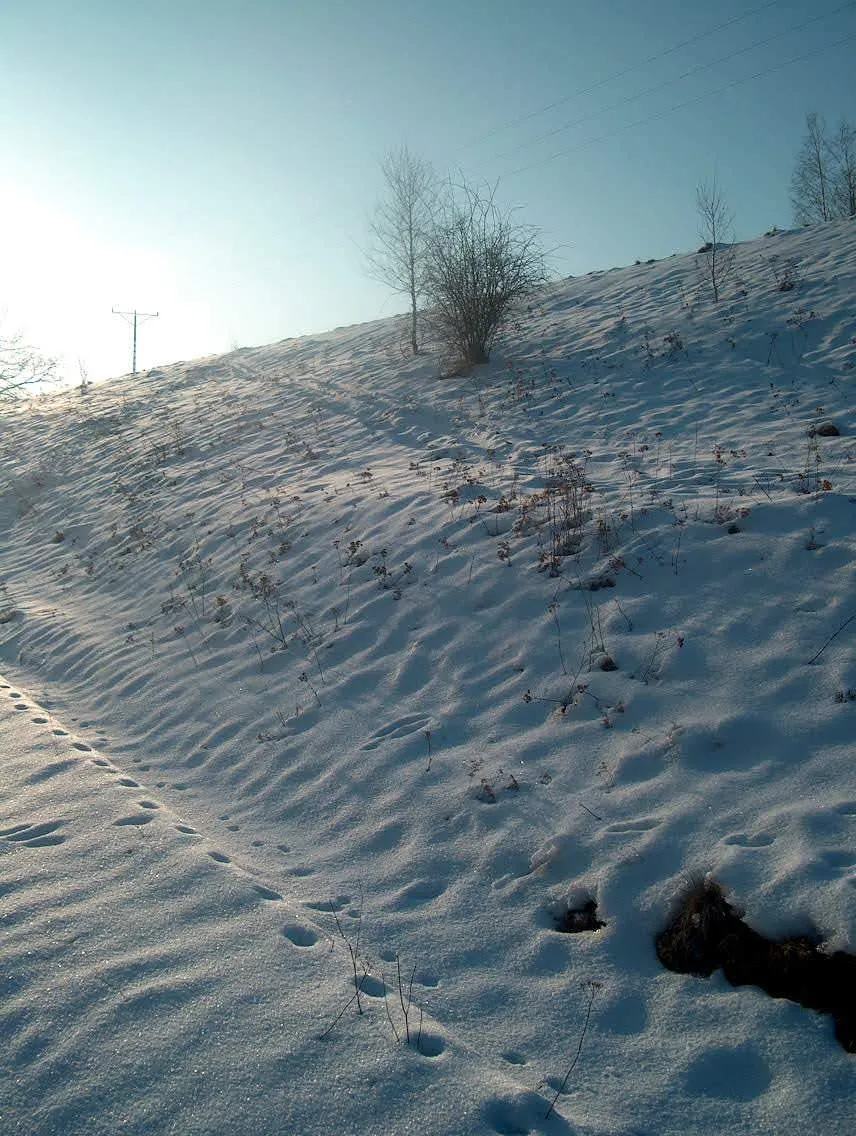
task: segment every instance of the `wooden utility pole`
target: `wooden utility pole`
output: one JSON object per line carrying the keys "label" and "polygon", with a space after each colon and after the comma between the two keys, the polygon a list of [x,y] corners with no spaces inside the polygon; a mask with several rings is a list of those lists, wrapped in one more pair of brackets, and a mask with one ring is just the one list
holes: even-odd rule
{"label": "wooden utility pole", "polygon": [[142,322],[147,319],[158,318],[159,313],[144,313],[136,311],[128,312],[118,310],[114,306],[112,313],[117,314],[133,325],[132,373],[136,375],[137,341],[137,329],[138,321]]}

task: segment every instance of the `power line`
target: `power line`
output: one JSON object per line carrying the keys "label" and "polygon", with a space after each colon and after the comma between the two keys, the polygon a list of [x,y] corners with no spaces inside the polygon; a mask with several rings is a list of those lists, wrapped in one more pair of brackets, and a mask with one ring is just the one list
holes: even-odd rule
{"label": "power line", "polygon": [[575,127],[625,105],[630,102],[634,102],[698,74],[702,73],[785,37],[795,32],[801,31],[815,23],[834,17],[844,11],[856,7],[856,0],[851,0],[831,11],[814,16],[809,19],[722,56],[712,62],[697,65],[680,75],[660,82],[639,92],[627,96],[614,103],[562,124],[534,138],[529,139],[494,157],[490,161],[501,161],[520,151],[528,148]]}
{"label": "power line", "polygon": [[560,99],[526,113],[502,125],[463,144],[463,149],[468,149],[492,138],[511,128],[558,107],[642,68],[701,40],[722,31],[778,4],[781,0],[766,0],[768,1],[747,12],[690,37],[589,85],[579,89]]}
{"label": "power line", "polygon": [[854,34],[826,44],[820,47],[745,77],[734,80],[720,87],[679,103],[606,133],[587,140],[580,144],[561,150],[546,158],[511,171],[503,176],[510,177],[544,166],[556,160],[635,128],[660,119],[687,107],[724,93],[736,87],[763,77],[797,63],[802,62],[823,52],[856,40],[856,32]]}
{"label": "power line", "polygon": [[158,318],[160,313],[143,313],[136,310],[132,312],[127,312],[118,310],[113,307],[111,313],[119,315],[127,322],[132,323],[133,331],[132,370],[132,374],[136,374],[137,342],[137,332],[138,320],[142,322],[148,319]]}

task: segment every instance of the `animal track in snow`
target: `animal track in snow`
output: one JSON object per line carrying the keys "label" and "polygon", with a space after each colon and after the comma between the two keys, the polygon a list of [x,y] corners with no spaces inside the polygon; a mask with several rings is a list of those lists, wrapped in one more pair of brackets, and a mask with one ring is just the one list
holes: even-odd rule
{"label": "animal track in snow", "polygon": [[742,833],[737,833],[727,836],[723,839],[723,843],[727,845],[747,848],[751,849],[756,848],[768,847],[774,843],[775,839],[774,835],[762,832],[752,836]]}
{"label": "animal track in snow", "polygon": [[179,823],[174,826],[176,830],[185,835],[201,835],[196,829],[186,824]]}
{"label": "animal track in snow", "polygon": [[599,1020],[600,1028],[609,1033],[616,1035],[631,1036],[641,1034],[647,1029],[649,1020],[648,1006],[643,998],[633,992],[620,997],[614,1002],[603,1008]]}
{"label": "animal track in snow", "polygon": [[614,823],[608,826],[605,831],[609,834],[615,834],[617,835],[646,832],[657,827],[661,822],[654,818],[638,818],[640,819],[623,821]]}
{"label": "animal track in snow", "polygon": [[[233,871],[238,875],[244,878],[254,893],[264,900],[270,902],[280,901],[284,898],[281,893],[272,888],[253,880],[249,873],[243,870],[239,866],[234,864],[230,856],[216,849],[208,849],[207,853],[208,857],[218,864],[231,866]],[[173,826],[177,831],[185,835],[202,836],[197,830],[186,824],[178,823]],[[141,802],[142,807],[159,807],[150,803]]]}
{"label": "animal track in snow", "polygon": [[629,785],[642,783],[655,779],[664,772],[666,763],[664,754],[656,752],[642,752],[628,756],[622,760],[617,769],[615,776],[615,782],[619,785]]}
{"label": "animal track in snow", "polygon": [[[547,1105],[544,1097],[536,1092],[530,1090],[512,1095],[506,1094],[494,1096],[485,1101],[482,1110],[484,1120],[490,1132],[503,1136],[517,1136],[544,1131],[544,1116]],[[571,1128],[559,1113],[554,1112],[549,1130],[557,1134],[561,1133],[570,1136]]]}
{"label": "animal track in snow", "polygon": [[30,720],[35,724],[48,724],[49,719],[42,716],[36,716]]}
{"label": "animal track in snow", "polygon": [[18,824],[6,829],[0,829],[0,840],[15,844],[22,844],[28,847],[38,847],[55,846],[65,842],[67,837],[57,832],[64,822],[60,820],[55,821]]}
{"label": "animal track in snow", "polygon": [[361,747],[364,752],[376,749],[383,742],[390,739],[398,739],[426,728],[430,719],[424,715],[410,714],[397,719],[379,728],[372,736],[369,741]]}
{"label": "animal track in snow", "polygon": [[60,774],[65,772],[74,767],[77,763],[77,759],[73,758],[53,762],[45,766],[41,769],[31,774],[26,780],[26,784],[38,784]]}
{"label": "animal track in snow", "polygon": [[282,933],[294,946],[302,948],[309,948],[315,945],[319,939],[319,935],[313,929],[301,924],[293,923],[286,925],[283,929]]}
{"label": "animal track in snow", "polygon": [[308,901],[303,905],[312,910],[323,912],[337,912],[347,907],[351,902],[351,896],[342,894],[331,898],[313,901]]}
{"label": "animal track in snow", "polygon": [[114,821],[112,825],[121,827],[128,826],[135,826],[140,827],[148,824],[154,819],[151,813],[144,813],[140,814],[135,814],[120,818]]}
{"label": "animal track in snow", "polygon": [[527,1060],[524,1055],[516,1051],[508,1051],[502,1054],[502,1059],[512,1065],[521,1066],[527,1064]]}
{"label": "animal track in snow", "polygon": [[856,851],[845,849],[834,849],[823,852],[818,859],[828,868],[834,871],[845,871],[856,864]]}
{"label": "animal track in snow", "polygon": [[254,891],[263,899],[269,901],[278,901],[283,899],[282,895],[276,891],[263,885],[254,883],[252,886]]}
{"label": "animal track in snow", "polygon": [[368,838],[361,843],[361,850],[364,855],[376,855],[391,851],[400,844],[407,834],[407,827],[399,821],[388,821],[375,830]]}
{"label": "animal track in snow", "polygon": [[708,1049],[693,1060],[685,1074],[686,1083],[692,1092],[716,1099],[745,1102],[753,1100],[762,1095],[770,1086],[772,1079],[771,1073],[765,1057],[751,1045],[744,1044],[736,1048],[717,1047]]}
{"label": "animal track in snow", "polygon": [[446,1047],[445,1041],[440,1035],[429,1033],[423,1031],[417,1043],[417,1052],[422,1056],[430,1058],[436,1058],[442,1055]]}
{"label": "animal track in snow", "polygon": [[386,987],[384,981],[374,976],[365,974],[360,984],[360,989],[362,993],[371,998],[383,998],[386,992]]}
{"label": "animal track in snow", "polygon": [[413,881],[398,892],[393,899],[392,906],[397,909],[408,908],[427,903],[435,899],[445,891],[446,884],[436,879],[425,878]]}

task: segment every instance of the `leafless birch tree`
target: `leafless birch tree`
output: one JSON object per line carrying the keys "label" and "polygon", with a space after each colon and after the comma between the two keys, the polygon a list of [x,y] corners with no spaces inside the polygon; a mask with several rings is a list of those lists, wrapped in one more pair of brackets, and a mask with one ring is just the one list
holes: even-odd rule
{"label": "leafless birch tree", "polygon": [[418,306],[422,291],[426,248],[436,196],[436,179],[430,164],[414,156],[405,145],[387,155],[381,166],[385,184],[385,197],[376,207],[371,223],[373,245],[366,255],[369,272],[373,277],[397,292],[408,296],[410,303],[410,332],[411,348],[414,355],[419,353],[418,320]]}
{"label": "leafless birch tree", "polygon": [[733,215],[727,205],[715,175],[712,180],[699,185],[696,192],[699,233],[705,245],[699,254],[702,258],[700,266],[705,280],[710,285],[715,303],[719,301],[721,290],[733,272],[735,261],[733,225]]}
{"label": "leafless birch tree", "polygon": [[841,119],[837,133],[830,142],[830,150],[832,158],[832,195],[835,215],[841,217],[856,217],[856,127],[845,119]]}
{"label": "leafless birch tree", "polygon": [[796,163],[791,182],[791,199],[796,223],[802,225],[818,221],[828,221],[833,216],[830,177],[830,148],[824,119],[816,113],[806,115],[806,133]]}

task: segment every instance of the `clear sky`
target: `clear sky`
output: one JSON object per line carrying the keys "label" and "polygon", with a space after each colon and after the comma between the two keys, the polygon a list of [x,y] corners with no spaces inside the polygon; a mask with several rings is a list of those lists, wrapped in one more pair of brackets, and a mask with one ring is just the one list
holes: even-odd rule
{"label": "clear sky", "polygon": [[368,217],[382,186],[378,165],[386,152],[404,142],[439,171],[498,182],[500,200],[543,229],[558,274],[576,274],[690,249],[698,243],[694,187],[715,172],[735,215],[738,239],[791,223],[788,183],[808,111],[856,120],[856,3],[837,0],[723,0],[715,6],[671,0],[188,0],[0,0],[0,305],[6,329],[23,328],[40,347],[63,356],[73,378],[80,358],[95,379],[130,369],[129,330],[110,307],[161,313],[140,329],[139,366],[144,367],[384,316],[405,306],[363,273]]}

